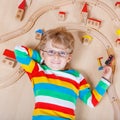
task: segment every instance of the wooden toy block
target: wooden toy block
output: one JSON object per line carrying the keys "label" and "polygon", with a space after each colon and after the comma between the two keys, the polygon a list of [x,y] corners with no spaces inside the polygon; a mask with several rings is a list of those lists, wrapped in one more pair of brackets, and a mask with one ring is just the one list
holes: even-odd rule
{"label": "wooden toy block", "polygon": [[87,35],[83,35],[82,38],[82,42],[85,46],[86,45],[90,44],[93,38],[91,36],[86,34]]}
{"label": "wooden toy block", "polygon": [[16,15],[16,18],[20,20],[21,21],[23,19],[25,11],[23,9],[19,9],[19,7]]}
{"label": "wooden toy block", "polygon": [[15,60],[5,57],[2,61],[3,63],[9,67],[14,68],[15,67],[17,62]]}
{"label": "wooden toy block", "polygon": [[85,2],[83,5],[82,9],[81,10],[81,22],[85,24],[86,24],[88,16],[88,4]]}
{"label": "wooden toy block", "polygon": [[6,57],[2,60],[3,63],[9,66],[14,67],[15,67],[16,63],[17,63],[16,60],[14,52],[8,49],[5,49],[4,53],[3,51],[3,55]]}
{"label": "wooden toy block", "polygon": [[14,60],[16,59],[15,56],[14,52],[8,49],[5,49],[4,53],[3,51],[3,55]]}
{"label": "wooden toy block", "polygon": [[58,14],[58,20],[63,21],[66,19],[66,12],[62,11],[61,10]]}
{"label": "wooden toy block", "polygon": [[88,16],[88,4],[86,3],[85,2],[81,11],[82,17],[82,22],[86,24],[86,23]]}
{"label": "wooden toy block", "polygon": [[17,14],[16,13],[16,18],[20,20],[20,22],[23,18],[25,13],[26,5],[26,0],[23,0],[18,7]]}
{"label": "wooden toy block", "polygon": [[102,64],[101,59],[103,59],[103,57],[98,57],[100,58],[97,58],[99,68],[98,69],[98,70],[102,70],[103,69],[103,65]]}
{"label": "wooden toy block", "polygon": [[110,65],[112,68],[113,73],[115,70],[115,54],[113,48],[109,47],[108,46],[107,51],[109,57],[112,56],[112,58],[110,62]]}
{"label": "wooden toy block", "polygon": [[116,33],[117,36],[120,36],[120,29],[117,29],[115,33]]}
{"label": "wooden toy block", "polygon": [[35,39],[40,40],[41,40],[41,38],[43,34],[44,33],[42,29],[38,29],[38,31],[37,29],[35,33],[36,33]]}
{"label": "wooden toy block", "polygon": [[83,12],[87,13],[88,11],[88,4],[86,3],[85,2],[82,9],[82,13]]}
{"label": "wooden toy block", "polygon": [[120,41],[119,37],[115,42],[116,42],[116,46],[118,46],[119,45],[120,47]]}
{"label": "wooden toy block", "polygon": [[102,21],[94,18],[88,18],[87,20],[87,24],[86,25],[93,28],[97,29],[100,28],[101,22]]}
{"label": "wooden toy block", "polygon": [[106,65],[110,65],[112,62],[114,58],[113,54],[112,56],[111,54],[105,62]]}
{"label": "wooden toy block", "polygon": [[120,2],[116,2],[115,5],[115,7],[120,8]]}

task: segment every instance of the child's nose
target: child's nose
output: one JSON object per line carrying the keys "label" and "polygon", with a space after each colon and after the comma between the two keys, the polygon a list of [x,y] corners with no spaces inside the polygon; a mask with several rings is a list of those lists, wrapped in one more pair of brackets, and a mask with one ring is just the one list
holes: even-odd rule
{"label": "child's nose", "polygon": [[55,58],[59,58],[59,56],[60,56],[58,52],[57,52],[54,54]]}

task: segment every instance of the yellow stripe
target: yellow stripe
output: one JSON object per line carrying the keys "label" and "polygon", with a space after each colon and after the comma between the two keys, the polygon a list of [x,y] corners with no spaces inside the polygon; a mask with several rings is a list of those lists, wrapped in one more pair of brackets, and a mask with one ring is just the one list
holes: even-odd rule
{"label": "yellow stripe", "polygon": [[26,70],[24,71],[31,73],[35,65],[35,63],[32,59],[29,65],[25,65],[23,64],[20,66],[24,69]]}
{"label": "yellow stripe", "polygon": [[56,85],[65,87],[71,89],[77,94],[78,94],[78,90],[73,84],[63,81],[62,81],[58,79],[56,79],[48,78],[44,76],[42,77],[35,77],[31,79],[34,81],[34,84],[42,83],[46,83],[55,84]]}
{"label": "yellow stripe", "polygon": [[48,115],[53,116],[57,116],[65,118],[69,118],[71,120],[75,120],[75,116],[73,115],[68,114],[61,112],[60,112],[53,110],[39,109],[35,109],[33,113],[33,116],[42,115]]}
{"label": "yellow stripe", "polygon": [[102,97],[96,90],[93,90],[93,93],[95,97],[97,100],[98,101],[100,101]]}
{"label": "yellow stripe", "polygon": [[33,51],[33,50],[29,48],[28,51],[30,57],[32,57]]}
{"label": "yellow stripe", "polygon": [[84,84],[86,85],[82,85],[80,88],[80,90],[83,90],[87,88],[90,88],[90,85],[88,84]]}

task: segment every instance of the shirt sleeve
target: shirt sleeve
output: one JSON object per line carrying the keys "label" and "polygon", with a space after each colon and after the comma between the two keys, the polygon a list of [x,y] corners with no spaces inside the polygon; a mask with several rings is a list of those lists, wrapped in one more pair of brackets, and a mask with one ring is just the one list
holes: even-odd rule
{"label": "shirt sleeve", "polygon": [[90,84],[89,83],[88,84],[86,80],[82,75],[81,79],[82,79],[80,83],[79,90],[79,98],[86,104],[91,107],[94,107],[99,103],[106,92],[106,91],[110,85],[110,82],[109,82],[103,78],[102,77],[96,86],[93,90],[90,88]]}
{"label": "shirt sleeve", "polygon": [[41,62],[42,60],[40,54],[35,50],[30,49],[32,48],[28,48],[24,46],[16,46],[14,51],[16,58],[16,59],[21,65],[21,66],[26,72],[31,73],[32,73],[33,69],[35,68],[36,64]]}

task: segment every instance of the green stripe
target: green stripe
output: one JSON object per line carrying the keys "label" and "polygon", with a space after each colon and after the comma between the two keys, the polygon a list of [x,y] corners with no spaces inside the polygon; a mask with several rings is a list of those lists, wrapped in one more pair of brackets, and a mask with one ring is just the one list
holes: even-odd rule
{"label": "green stripe", "polygon": [[73,69],[69,69],[71,70],[65,70],[64,72],[71,74],[76,77],[79,77],[79,72]]}
{"label": "green stripe", "polygon": [[24,52],[20,52],[22,51],[15,50],[16,57],[17,56],[18,56],[22,58],[26,58],[26,55],[28,57],[26,53]]}
{"label": "green stripe", "polygon": [[77,77],[81,74],[77,73],[79,72],[75,70],[72,72],[72,76],[73,75]]}
{"label": "green stripe", "polygon": [[82,99],[83,102],[87,104],[88,99],[91,95],[91,93],[89,91]]}
{"label": "green stripe", "polygon": [[100,86],[105,90],[108,88],[108,85],[101,80],[98,84]]}
{"label": "green stripe", "polygon": [[73,75],[77,77],[81,74],[77,71],[74,71],[73,74]]}
{"label": "green stripe", "polygon": [[45,65],[41,65],[41,67],[45,70],[50,70],[50,68]]}
{"label": "green stripe", "polygon": [[46,96],[51,96],[52,97],[61,99],[69,101],[75,104],[76,102],[75,98],[69,95],[65,94],[61,92],[57,92],[52,90],[41,89],[43,90],[38,90],[35,92],[35,96],[43,95]]}

